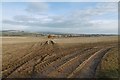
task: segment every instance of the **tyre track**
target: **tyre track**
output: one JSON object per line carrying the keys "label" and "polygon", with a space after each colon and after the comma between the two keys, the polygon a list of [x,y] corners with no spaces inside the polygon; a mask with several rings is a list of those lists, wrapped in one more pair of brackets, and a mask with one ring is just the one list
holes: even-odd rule
{"label": "tyre track", "polygon": [[22,78],[20,77],[25,78],[31,78],[31,75],[33,66],[39,62],[41,62],[43,60],[45,60],[43,59],[47,56],[46,55],[42,55],[42,57],[38,56],[29,61],[23,65],[21,66],[8,76],[8,78]]}
{"label": "tyre track", "polygon": [[[67,77],[75,68],[76,70],[77,65],[78,67],[79,65],[80,64],[87,58],[91,55],[96,51],[98,50],[93,49],[89,49],[91,50],[88,50],[84,52],[80,55],[78,55],[72,58],[63,64],[53,71],[48,74],[47,76],[50,77],[55,77],[60,78]],[[88,54],[88,52],[89,52],[89,53]]]}
{"label": "tyre track", "polygon": [[[21,68],[23,69],[20,69],[25,71],[27,67],[27,69],[32,68],[27,66],[30,66],[27,64],[32,62],[35,64],[29,65],[33,67],[35,65],[36,65],[42,61],[38,58],[41,58],[41,56],[45,56],[43,55],[47,56],[45,55],[50,53],[47,52],[54,53],[50,51],[54,51],[54,46],[50,44],[48,45],[47,46],[45,41],[45,43],[43,43],[37,44],[39,43],[34,44],[34,46],[31,51],[35,51],[31,53],[28,53],[31,55],[28,55],[20,60],[19,63],[16,64],[19,64],[11,68],[9,68],[9,70],[4,71],[3,74],[4,74],[3,77],[8,77],[10,75],[15,74],[13,73],[17,71],[17,69]],[[24,67],[23,67],[26,63],[27,65]],[[36,64],[37,58],[38,60],[38,61]],[[35,58],[36,61],[34,61]],[[23,71],[18,71],[21,72]]]}
{"label": "tyre track", "polygon": [[[37,43],[31,47],[30,52],[28,49],[28,54],[24,56],[25,57],[19,59],[19,60],[14,62],[14,64],[12,64],[3,71],[2,70],[3,76],[3,78],[9,78],[13,77],[13,78],[17,77],[17,78],[21,77],[26,78],[50,77],[57,77],[61,78],[65,77],[72,78],[84,78],[88,77],[92,78],[95,73],[96,68],[98,64],[107,51],[109,51],[110,47],[108,48],[103,49],[99,50],[101,48],[90,48],[82,49],[82,50],[79,48],[61,49],[59,45],[55,44]],[[97,52],[95,51],[100,50]],[[68,50],[70,51],[67,51]],[[86,71],[87,70],[89,71]],[[17,76],[18,75],[20,76]]]}
{"label": "tyre track", "polygon": [[[33,45],[32,49],[30,49],[31,51],[32,52],[28,53],[29,54],[25,56],[17,62],[16,61],[13,65],[12,63],[12,66],[7,69],[3,71],[2,70],[3,76],[3,78],[6,78],[7,77],[17,69],[21,66],[25,64],[31,60],[32,59],[36,57],[37,56],[41,56],[42,55],[41,52],[48,46],[44,46],[44,42],[43,44],[39,43],[41,44],[37,43]],[[40,47],[40,45],[41,45],[41,46]]]}
{"label": "tyre track", "polygon": [[13,62],[8,64],[3,66],[2,69],[3,72],[9,68],[13,66],[13,64],[16,64],[17,63],[23,59],[21,58],[23,58],[28,55],[29,55],[29,52],[30,54],[32,47],[33,49],[34,44],[32,45],[30,45],[32,46],[25,51],[26,53],[24,54],[27,54],[21,57],[19,58],[21,59],[16,59],[14,62],[15,63],[13,63]]}
{"label": "tyre track", "polygon": [[[52,62],[44,68],[38,71],[36,68],[37,76],[37,77],[40,76],[38,77],[43,77],[43,75],[46,75],[57,68],[58,67],[66,62],[72,58],[78,55],[81,55],[81,53],[92,49],[93,48],[87,48],[89,49],[77,50],[76,52],[76,50],[68,55],[65,56],[59,59],[57,59],[57,60]],[[39,68],[39,67],[38,66],[38,68]]]}
{"label": "tyre track", "polygon": [[[40,56],[37,56],[33,58],[32,60],[26,62],[27,62],[19,66],[18,68],[17,67],[15,71],[13,71],[11,74],[8,75],[8,77],[12,77],[13,75],[14,77],[17,75],[14,76],[14,74],[17,74],[17,71],[19,71],[19,72],[25,72],[25,71],[31,70],[33,66],[36,66],[38,64],[41,63],[41,60],[38,59],[41,58]],[[43,50],[41,50],[41,53],[43,53],[41,56],[44,56],[45,55],[46,58],[46,54],[48,55],[46,52],[42,52],[43,51],[51,47],[51,46],[47,45],[46,49],[45,49],[45,46],[44,47]],[[46,61],[45,63],[43,62],[44,66],[45,66],[50,63],[47,63],[49,60]],[[53,59],[53,57],[55,57],[56,56],[56,54],[52,57],[53,61],[55,58]],[[29,63],[34,63],[34,64],[30,64],[28,68],[28,65]],[[43,45],[46,45],[46,44],[43,44]],[[34,59],[37,59],[34,61]],[[36,61],[38,62],[36,63]],[[25,64],[27,64],[26,66]],[[17,70],[20,69],[20,70]],[[29,72],[31,72],[29,71]],[[48,46],[49,46],[49,47]],[[51,52],[52,53],[52,52]],[[45,53],[45,54],[44,53]],[[60,57],[60,56],[59,56]],[[49,58],[48,58],[49,59]],[[56,58],[57,59],[57,58]],[[47,64],[46,64],[47,63]],[[22,75],[21,76],[22,76]]]}
{"label": "tyre track", "polygon": [[39,64],[39,62],[36,66],[37,71],[41,71],[43,69],[51,63],[57,61],[57,60],[62,58],[63,57],[67,55],[69,55],[70,52],[73,52],[78,49],[68,49],[70,50],[66,52],[66,50],[63,51],[58,53],[59,54],[54,54],[48,57],[42,62]]}
{"label": "tyre track", "polygon": [[112,47],[108,47],[103,49],[102,49],[97,52],[90,57],[77,67],[68,77],[69,78],[94,78],[94,77],[96,70],[97,66],[100,62],[102,58],[111,48]]}

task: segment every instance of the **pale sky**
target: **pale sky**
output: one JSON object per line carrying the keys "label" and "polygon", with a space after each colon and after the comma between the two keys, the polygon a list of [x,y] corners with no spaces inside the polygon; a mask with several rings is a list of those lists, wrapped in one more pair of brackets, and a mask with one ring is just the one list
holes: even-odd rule
{"label": "pale sky", "polygon": [[2,5],[2,24],[3,22],[2,29],[5,30],[17,30],[32,31],[49,32],[53,32],[72,33],[81,33],[100,34],[117,34],[118,32],[118,3],[116,2],[3,2]]}

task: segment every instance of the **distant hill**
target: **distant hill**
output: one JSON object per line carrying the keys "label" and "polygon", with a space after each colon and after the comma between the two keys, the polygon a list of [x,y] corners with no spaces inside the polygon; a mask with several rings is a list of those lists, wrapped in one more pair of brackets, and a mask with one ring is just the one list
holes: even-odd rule
{"label": "distant hill", "polygon": [[34,33],[25,31],[15,30],[2,30],[4,31],[0,31],[0,36],[37,36],[35,37],[40,36],[44,36],[42,34],[38,33]]}
{"label": "distant hill", "polygon": [[98,36],[96,37],[103,36],[118,36],[114,34],[78,34],[66,33],[52,32],[31,32],[27,31],[13,30],[2,30],[4,31],[0,31],[0,36],[33,36],[37,37],[42,36],[54,35],[62,37],[95,37]]}

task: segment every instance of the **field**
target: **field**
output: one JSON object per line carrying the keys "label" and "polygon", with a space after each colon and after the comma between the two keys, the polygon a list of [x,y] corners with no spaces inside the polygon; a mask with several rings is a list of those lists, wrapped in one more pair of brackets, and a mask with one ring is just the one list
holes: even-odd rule
{"label": "field", "polygon": [[1,38],[2,40],[2,77],[5,78],[117,78],[118,76],[118,37],[116,36],[106,36],[102,37],[84,37],[64,38],[56,38],[51,40],[46,38],[47,37],[5,37]]}

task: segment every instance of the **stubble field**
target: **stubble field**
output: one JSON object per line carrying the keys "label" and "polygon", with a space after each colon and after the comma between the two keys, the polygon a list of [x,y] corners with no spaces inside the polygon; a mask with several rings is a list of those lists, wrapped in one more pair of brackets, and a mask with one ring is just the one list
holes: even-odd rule
{"label": "stubble field", "polygon": [[118,77],[118,40],[117,36],[105,36],[103,37],[85,37],[65,38],[58,38],[50,40],[45,37],[5,37],[1,38],[2,40],[2,77],[5,78],[114,78]]}

